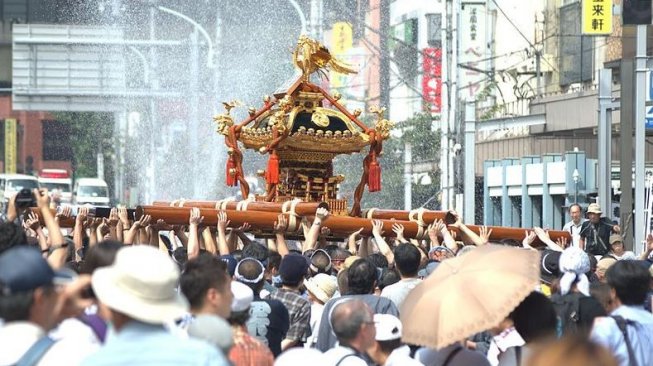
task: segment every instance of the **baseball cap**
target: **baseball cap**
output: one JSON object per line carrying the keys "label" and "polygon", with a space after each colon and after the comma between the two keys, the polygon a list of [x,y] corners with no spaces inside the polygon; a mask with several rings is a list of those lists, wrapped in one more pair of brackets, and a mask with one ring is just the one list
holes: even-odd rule
{"label": "baseball cap", "polygon": [[9,295],[33,290],[43,286],[50,286],[55,284],[58,278],[64,280],[70,279],[70,275],[66,273],[54,271],[36,248],[25,246],[16,246],[4,252],[0,257],[0,286],[2,294]]}
{"label": "baseball cap", "polygon": [[374,322],[376,330],[376,335],[375,339],[378,341],[389,341],[393,340],[400,339],[402,335],[402,325],[400,320],[396,316],[388,314],[374,314]]}

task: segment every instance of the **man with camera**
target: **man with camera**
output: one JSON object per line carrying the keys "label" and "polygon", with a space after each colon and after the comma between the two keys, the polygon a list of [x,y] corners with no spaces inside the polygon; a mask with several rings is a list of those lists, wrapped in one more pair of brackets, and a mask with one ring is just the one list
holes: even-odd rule
{"label": "man with camera", "polygon": [[602,213],[600,206],[596,203],[593,203],[588,206],[587,212],[588,220],[582,224],[580,232],[580,248],[584,249],[589,255],[602,256],[608,253],[610,249],[609,238],[612,233],[620,233],[620,227],[613,224],[607,217],[601,217]]}

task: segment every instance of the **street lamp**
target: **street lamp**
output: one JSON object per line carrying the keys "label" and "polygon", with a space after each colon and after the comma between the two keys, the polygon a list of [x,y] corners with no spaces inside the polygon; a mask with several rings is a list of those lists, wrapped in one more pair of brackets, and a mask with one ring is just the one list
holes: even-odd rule
{"label": "street lamp", "polygon": [[574,169],[572,176],[575,186],[575,190],[574,203],[577,203],[578,201],[578,185],[580,178],[580,174],[578,170],[579,169]]}
{"label": "street lamp", "polygon": [[178,17],[192,24],[203,36],[206,40],[208,45],[207,64],[207,68],[215,68],[214,59],[214,50],[213,43],[208,33],[201,25],[191,18],[181,13],[166,7],[161,6],[157,6],[157,9],[161,11]]}

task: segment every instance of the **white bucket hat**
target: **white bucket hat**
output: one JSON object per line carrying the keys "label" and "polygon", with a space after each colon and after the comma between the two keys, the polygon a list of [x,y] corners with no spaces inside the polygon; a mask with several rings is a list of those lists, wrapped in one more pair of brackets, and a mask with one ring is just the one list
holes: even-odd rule
{"label": "white bucket hat", "polygon": [[97,298],[109,308],[146,323],[161,324],[183,316],[188,310],[188,303],[184,296],[176,291],[179,275],[179,270],[176,264],[166,255],[162,252],[149,246],[131,246],[119,250],[113,265],[96,270],[92,277],[92,286]]}
{"label": "white bucket hat", "polygon": [[335,279],[331,276],[324,273],[320,273],[315,276],[308,279],[304,281],[306,288],[316,297],[321,301],[325,303],[332,298],[336,290],[337,285]]}

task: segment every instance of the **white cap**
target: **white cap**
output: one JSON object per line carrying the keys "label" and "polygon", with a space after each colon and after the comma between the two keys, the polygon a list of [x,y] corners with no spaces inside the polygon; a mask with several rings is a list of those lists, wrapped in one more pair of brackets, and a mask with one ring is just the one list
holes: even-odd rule
{"label": "white cap", "polygon": [[232,312],[241,312],[247,310],[250,306],[253,300],[254,295],[252,289],[248,286],[244,284],[237,281],[231,281],[231,290],[233,294],[233,298],[232,302],[231,307]]}
{"label": "white cap", "polygon": [[375,339],[378,341],[388,341],[393,340],[400,339],[402,334],[402,325],[400,320],[396,316],[388,314],[374,314],[374,320],[376,331],[376,335]]}

